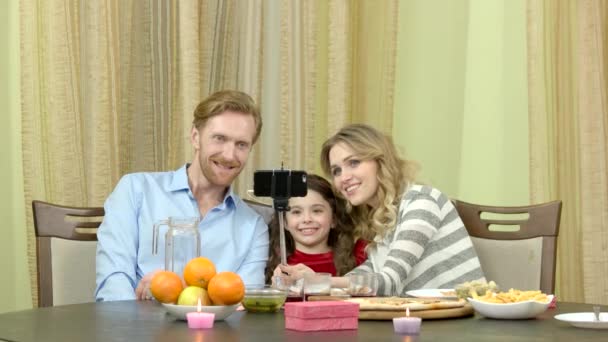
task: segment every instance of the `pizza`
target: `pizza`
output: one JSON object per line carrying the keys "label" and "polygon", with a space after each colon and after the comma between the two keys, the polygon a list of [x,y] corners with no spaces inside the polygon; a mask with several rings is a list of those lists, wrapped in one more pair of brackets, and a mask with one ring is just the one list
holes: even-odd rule
{"label": "pizza", "polygon": [[391,297],[372,297],[366,298],[363,297],[359,298],[354,298],[346,299],[346,301],[360,304],[360,311],[405,311],[407,307],[411,311],[433,310],[465,307],[466,300],[462,299],[457,300],[437,299],[413,298]]}

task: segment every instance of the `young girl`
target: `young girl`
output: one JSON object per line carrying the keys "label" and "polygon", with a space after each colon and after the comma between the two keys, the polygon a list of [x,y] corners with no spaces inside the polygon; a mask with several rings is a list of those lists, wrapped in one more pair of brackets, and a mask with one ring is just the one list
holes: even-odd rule
{"label": "young girl", "polygon": [[[411,163],[399,157],[391,138],[367,125],[353,124],[343,128],[323,144],[321,155],[322,168],[332,179],[334,188],[348,201],[347,209],[354,221],[356,235],[370,241],[367,251],[369,257],[364,263],[351,272],[356,273],[367,272],[375,274],[378,281],[377,294],[383,296],[404,296],[408,290],[423,288],[449,288],[466,281],[485,280],[475,251],[467,231],[451,201],[437,189],[415,184]],[[280,270],[294,279],[302,278],[304,272],[311,272],[305,265],[287,266],[280,265]],[[332,285],[336,287],[346,287],[347,281],[343,278],[332,278]]]}
{"label": "young girl", "polygon": [[[366,257],[364,250],[366,243],[362,240],[354,241],[352,220],[344,214],[344,201],[336,197],[329,182],[322,177],[312,174],[307,174],[307,181],[308,194],[304,197],[294,197],[289,200],[290,209],[286,215],[286,229],[285,233],[287,257],[287,263],[292,265],[303,264],[316,272],[327,272],[333,275],[343,275],[364,261]],[[266,280],[268,284],[274,272],[280,261],[279,223],[276,215],[269,225],[270,237],[270,257],[266,269]]]}

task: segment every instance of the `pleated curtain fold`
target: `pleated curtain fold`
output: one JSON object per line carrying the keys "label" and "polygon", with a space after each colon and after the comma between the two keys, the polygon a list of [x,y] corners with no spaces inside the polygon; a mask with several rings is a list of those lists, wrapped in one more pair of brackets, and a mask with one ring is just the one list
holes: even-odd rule
{"label": "pleated curtain fold", "polygon": [[534,203],[558,198],[564,201],[558,245],[557,292],[559,300],[608,304],[608,298],[608,222],[608,20],[608,4],[602,0],[570,0],[564,1],[542,0],[528,0],[528,68],[530,143],[530,165],[531,199]]}

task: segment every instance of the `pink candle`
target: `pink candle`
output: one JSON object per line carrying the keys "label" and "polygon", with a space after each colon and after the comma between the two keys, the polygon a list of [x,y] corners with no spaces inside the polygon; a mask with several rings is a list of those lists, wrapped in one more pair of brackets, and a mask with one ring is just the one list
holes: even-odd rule
{"label": "pink candle", "polygon": [[421,318],[417,317],[410,317],[409,308],[406,308],[406,317],[393,318],[394,329],[396,333],[403,334],[412,335],[416,335],[420,333]]}
{"label": "pink candle", "polygon": [[215,314],[209,313],[201,312],[201,301],[199,297],[197,309],[197,312],[191,312],[186,314],[188,323],[188,327],[192,329],[203,329],[212,328],[214,322]]}

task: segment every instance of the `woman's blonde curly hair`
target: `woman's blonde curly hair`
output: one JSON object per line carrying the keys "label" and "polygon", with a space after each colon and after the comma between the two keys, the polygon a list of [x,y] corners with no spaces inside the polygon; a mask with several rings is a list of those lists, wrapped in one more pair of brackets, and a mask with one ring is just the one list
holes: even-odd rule
{"label": "woman's blonde curly hair", "polygon": [[372,160],[376,162],[378,166],[377,178],[379,183],[378,189],[375,195],[376,203],[380,203],[376,208],[368,205],[360,205],[353,208],[347,201],[347,209],[355,223],[355,238],[363,238],[370,242],[369,246],[375,245],[374,238],[378,236],[383,237],[396,226],[399,205],[402,195],[406,189],[414,180],[416,165],[400,157],[391,138],[372,127],[364,124],[352,124],[344,127],[323,143],[321,154],[321,167],[328,177],[333,178],[329,157],[330,150],[337,144],[343,144],[353,151],[354,157],[363,161]]}

